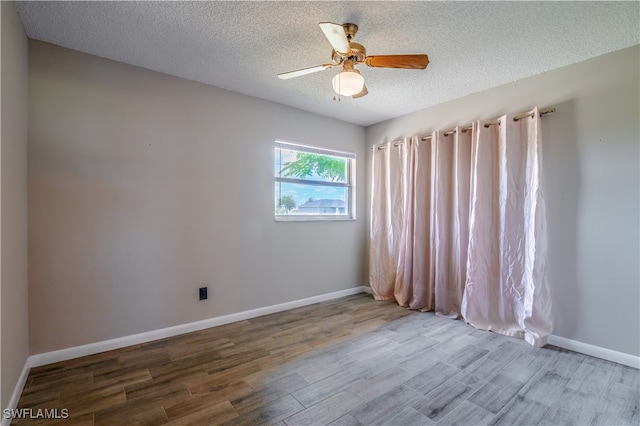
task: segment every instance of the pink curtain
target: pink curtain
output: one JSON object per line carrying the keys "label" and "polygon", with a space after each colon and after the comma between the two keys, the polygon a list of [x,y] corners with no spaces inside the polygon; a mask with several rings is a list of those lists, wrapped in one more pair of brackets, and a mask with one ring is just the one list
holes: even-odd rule
{"label": "pink curtain", "polygon": [[397,268],[401,245],[400,236],[405,225],[405,208],[403,198],[406,168],[404,164],[406,160],[406,151],[395,147],[404,147],[406,140],[398,143],[374,147],[372,167],[372,199],[370,219],[371,223],[371,233],[370,258],[376,261],[370,263],[370,281],[375,300],[389,300],[394,298]]}
{"label": "pink curtain", "polygon": [[546,234],[544,203],[540,179],[541,168],[540,114],[536,108],[529,117],[514,122],[514,115],[501,116],[499,125],[475,122],[470,132],[458,128],[452,133],[435,132],[428,138],[415,138],[374,146],[372,176],[370,285],[377,300],[395,299],[400,305],[411,309],[434,310],[437,315],[453,318],[462,318],[474,327],[524,338],[533,345],[543,346],[552,330],[550,295],[545,266]]}

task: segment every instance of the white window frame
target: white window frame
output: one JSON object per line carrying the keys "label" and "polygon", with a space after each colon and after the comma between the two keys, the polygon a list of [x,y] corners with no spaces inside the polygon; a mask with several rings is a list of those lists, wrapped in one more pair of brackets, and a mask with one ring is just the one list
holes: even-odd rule
{"label": "white window frame", "polygon": [[310,180],[288,177],[274,176],[274,193],[278,183],[289,183],[319,186],[330,186],[346,188],[347,198],[345,205],[347,210],[344,215],[332,214],[319,214],[315,215],[307,214],[292,214],[280,215],[276,213],[277,201],[274,196],[274,204],[273,209],[275,220],[284,222],[291,221],[347,221],[356,219],[355,190],[356,164],[356,153],[323,148],[315,146],[280,140],[276,140],[274,148],[274,156],[277,148],[326,155],[344,158],[347,162],[347,169],[345,175],[345,182],[333,182]]}

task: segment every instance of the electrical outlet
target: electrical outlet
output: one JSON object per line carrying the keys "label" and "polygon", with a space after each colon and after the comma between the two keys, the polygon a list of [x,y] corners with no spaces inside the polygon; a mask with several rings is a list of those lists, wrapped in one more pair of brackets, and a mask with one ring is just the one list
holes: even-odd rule
{"label": "electrical outlet", "polygon": [[207,287],[203,287],[199,288],[199,300],[206,300],[207,298]]}

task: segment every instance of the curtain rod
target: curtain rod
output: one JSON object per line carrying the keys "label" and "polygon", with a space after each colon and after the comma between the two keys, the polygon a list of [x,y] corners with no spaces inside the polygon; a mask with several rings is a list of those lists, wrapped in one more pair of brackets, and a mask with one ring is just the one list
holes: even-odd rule
{"label": "curtain rod", "polygon": [[[393,143],[393,147],[397,147],[405,143],[404,142],[404,141],[399,140],[391,142]],[[387,148],[387,147],[386,143],[385,145],[381,145],[377,146],[377,150],[382,150]],[[373,148],[375,147],[371,147],[371,150],[375,149]]]}
{"label": "curtain rod", "polygon": [[[546,108],[538,110],[541,117],[547,114],[552,114],[556,112],[556,106]],[[531,112],[521,113],[515,116],[513,119],[516,122],[524,118],[529,117],[533,118],[534,114],[532,110]],[[497,118],[493,120],[485,123],[483,127],[487,128],[491,125],[498,125],[501,123]],[[442,133],[446,136],[456,133],[456,128]],[[393,146],[395,147],[399,146],[405,142],[397,139],[397,141],[393,141]],[[468,126],[460,129],[462,132],[466,132],[472,130],[472,126]],[[422,141],[430,140],[433,136],[426,136],[421,138]],[[381,145],[376,148],[379,150],[385,149],[388,145]]]}
{"label": "curtain rod", "polygon": [[[515,116],[513,120],[517,122],[521,119],[528,117],[533,118],[534,114],[532,110],[531,112],[521,113]],[[551,114],[556,112],[555,106],[542,109],[539,112],[540,117],[547,114]],[[484,123],[484,127],[487,128],[491,125],[499,125],[500,121],[497,119]],[[452,134],[456,133],[456,129],[452,129],[452,130],[444,132],[444,136],[448,136]],[[461,129],[462,133],[468,131],[472,129],[472,125]],[[421,139],[423,141],[428,140],[432,138],[432,136],[426,136]]]}

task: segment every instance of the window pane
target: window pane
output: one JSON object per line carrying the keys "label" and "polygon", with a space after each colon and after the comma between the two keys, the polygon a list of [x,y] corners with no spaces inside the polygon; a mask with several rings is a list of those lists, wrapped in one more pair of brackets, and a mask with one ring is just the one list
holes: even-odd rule
{"label": "window pane", "polygon": [[348,214],[347,202],[348,188],[342,187],[298,184],[285,182],[276,182],[275,189],[275,197],[276,215],[344,215]]}
{"label": "window pane", "polygon": [[347,158],[321,154],[297,151],[290,149],[275,147],[275,177],[285,177],[308,180],[323,182],[336,182],[345,183],[347,178]]}

